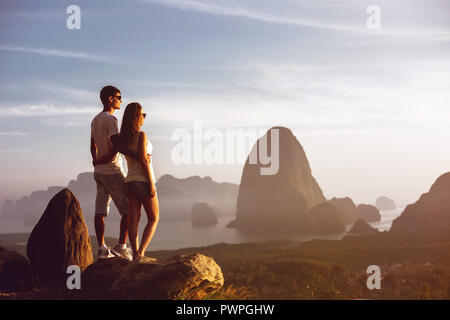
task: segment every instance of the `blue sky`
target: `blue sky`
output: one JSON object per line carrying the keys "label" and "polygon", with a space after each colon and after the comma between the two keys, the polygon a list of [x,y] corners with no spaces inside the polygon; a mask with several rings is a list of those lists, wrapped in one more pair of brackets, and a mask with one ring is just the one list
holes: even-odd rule
{"label": "blue sky", "polygon": [[[291,129],[305,149],[313,172],[327,197],[350,196],[357,202],[374,202],[379,195],[387,195],[401,203],[415,201],[439,175],[450,170],[450,152],[447,147],[450,136],[450,59],[450,3],[446,1],[395,0],[391,1],[328,0],[323,1],[259,0],[31,1],[3,1],[0,5],[0,160],[0,200],[15,198],[52,185],[65,185],[79,173],[91,170],[89,149],[90,121],[101,108],[97,93],[104,85],[113,84],[121,89],[124,100],[122,108],[116,115],[120,120],[127,102],[140,101],[149,116],[144,127],[154,146],[154,168],[157,176],[167,173],[180,177],[193,175],[212,176],[215,180],[239,183],[243,165],[176,165],[171,162],[172,132],[179,128],[192,129],[194,121],[201,120],[205,128],[251,128],[266,129],[283,124]],[[81,30],[66,29],[66,8],[73,3],[81,7]],[[367,8],[372,4],[381,8],[381,30],[370,30],[366,28]]]}

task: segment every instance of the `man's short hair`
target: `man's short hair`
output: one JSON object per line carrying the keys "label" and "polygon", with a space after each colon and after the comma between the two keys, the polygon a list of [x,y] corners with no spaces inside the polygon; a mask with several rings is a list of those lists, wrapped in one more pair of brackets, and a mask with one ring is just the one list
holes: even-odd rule
{"label": "man's short hair", "polygon": [[107,107],[109,103],[108,99],[111,95],[112,96],[121,91],[119,89],[113,86],[106,86],[101,90],[100,95],[100,100],[101,100],[104,107]]}

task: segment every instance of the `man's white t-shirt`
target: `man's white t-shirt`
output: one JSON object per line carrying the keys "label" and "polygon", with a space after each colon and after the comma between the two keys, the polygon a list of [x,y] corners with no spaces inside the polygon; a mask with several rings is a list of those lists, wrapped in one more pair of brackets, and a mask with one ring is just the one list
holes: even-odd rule
{"label": "man's white t-shirt", "polygon": [[[119,133],[118,125],[118,121],[116,117],[111,114],[107,112],[101,112],[96,116],[95,116],[91,123],[91,138],[94,138],[95,143],[97,147],[97,158],[101,157],[107,154],[112,148],[112,144],[110,140],[110,136]],[[94,169],[94,172],[102,174],[124,174],[122,159],[118,152],[113,159],[108,163],[96,165]]]}

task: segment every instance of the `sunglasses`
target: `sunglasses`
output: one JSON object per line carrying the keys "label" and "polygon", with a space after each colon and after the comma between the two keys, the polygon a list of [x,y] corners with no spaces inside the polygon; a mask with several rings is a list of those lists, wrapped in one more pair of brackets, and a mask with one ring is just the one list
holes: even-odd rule
{"label": "sunglasses", "polygon": [[121,101],[122,101],[122,99],[121,95],[116,96],[114,97],[116,98]]}
{"label": "sunglasses", "polygon": [[146,113],[142,113],[143,118],[145,119],[146,117]]}

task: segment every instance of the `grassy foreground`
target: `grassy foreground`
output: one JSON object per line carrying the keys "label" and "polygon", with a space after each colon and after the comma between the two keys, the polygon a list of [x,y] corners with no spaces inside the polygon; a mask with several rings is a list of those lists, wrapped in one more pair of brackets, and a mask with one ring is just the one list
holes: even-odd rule
{"label": "grassy foreground", "polygon": [[[208,299],[450,299],[450,230],[405,234],[391,234],[386,232],[368,236],[348,236],[340,240],[314,240],[300,244],[287,240],[271,241],[260,243],[226,244],[222,243],[204,247],[187,248],[176,250],[150,252],[151,257],[162,258],[185,253],[198,252],[211,257],[221,266],[225,281],[225,288]],[[27,235],[7,235],[0,235],[0,244],[8,249],[17,251],[26,256],[25,252]],[[366,283],[369,274],[365,272],[369,265],[378,265],[381,269],[381,289],[368,290]]]}

